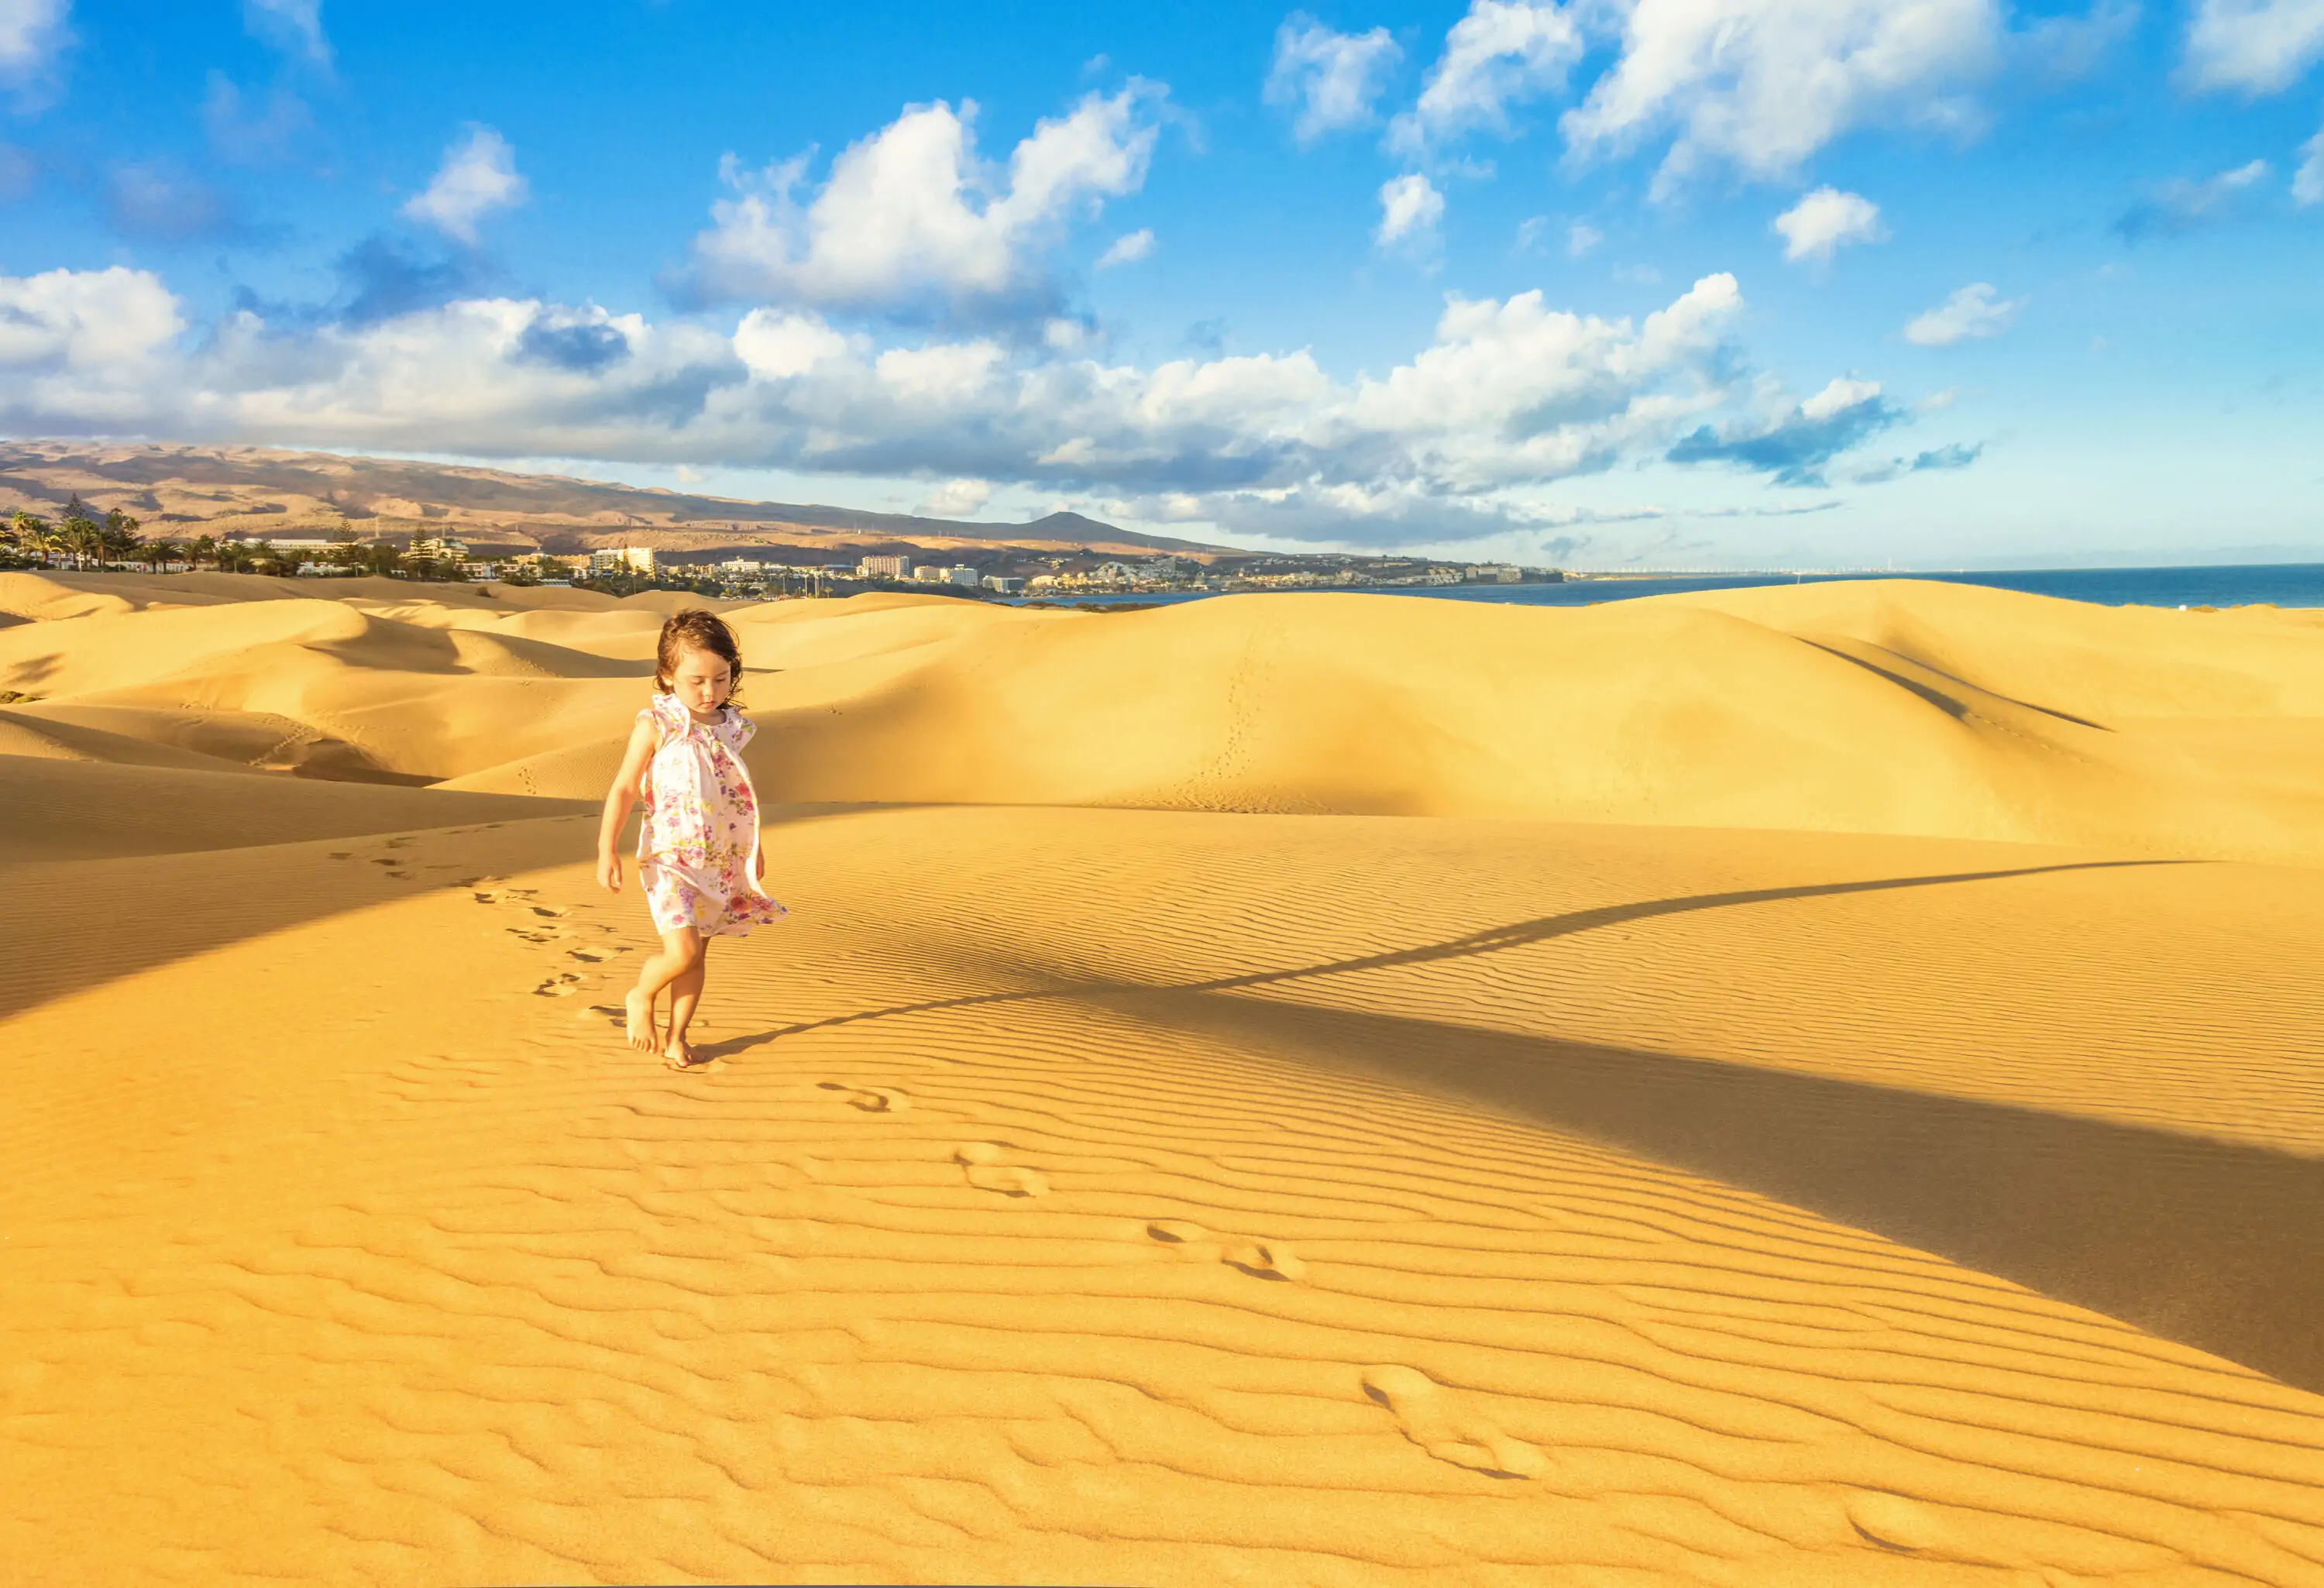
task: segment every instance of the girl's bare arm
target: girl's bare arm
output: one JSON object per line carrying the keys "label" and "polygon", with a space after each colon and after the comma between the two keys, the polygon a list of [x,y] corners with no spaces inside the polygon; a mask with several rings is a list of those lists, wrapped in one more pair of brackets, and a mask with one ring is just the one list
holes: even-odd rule
{"label": "girl's bare arm", "polygon": [[596,872],[599,884],[617,893],[622,890],[622,869],[617,849],[621,830],[641,795],[643,774],[656,746],[657,734],[650,722],[640,722],[634,726],[620,769],[605,799],[599,834]]}

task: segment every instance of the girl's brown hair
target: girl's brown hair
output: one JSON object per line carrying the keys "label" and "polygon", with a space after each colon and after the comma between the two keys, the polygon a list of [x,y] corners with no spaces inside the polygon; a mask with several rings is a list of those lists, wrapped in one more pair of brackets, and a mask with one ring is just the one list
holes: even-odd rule
{"label": "girl's brown hair", "polygon": [[658,692],[670,693],[675,669],[686,651],[698,650],[719,656],[728,662],[731,671],[727,703],[737,704],[743,668],[739,645],[731,628],[721,618],[705,608],[682,609],[668,618],[660,631],[657,650],[655,686]]}

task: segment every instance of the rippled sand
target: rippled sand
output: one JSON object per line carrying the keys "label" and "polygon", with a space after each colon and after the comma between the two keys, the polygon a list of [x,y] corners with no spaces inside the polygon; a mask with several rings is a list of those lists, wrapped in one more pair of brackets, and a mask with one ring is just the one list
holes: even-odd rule
{"label": "rippled sand", "polygon": [[[0,1559],[29,1581],[929,1580],[1835,1583],[2324,1581],[2324,996],[2316,722],[2324,635],[2297,614],[2108,614],[1987,591],[1765,592],[1479,623],[1450,604],[1282,596],[1103,618],[880,600],[742,612],[759,743],[772,879],[793,919],[713,950],[706,1075],[672,1076],[618,1043],[614,1001],[648,936],[641,911],[588,881],[594,814],[571,802],[636,708],[658,613],[583,596],[497,597],[245,581],[16,580],[0,586],[0,686],[42,698],[0,706],[0,1059],[9,1084],[0,1208]],[[1475,687],[1438,711],[1423,687],[1467,667]],[[324,779],[456,777],[466,792]]]}

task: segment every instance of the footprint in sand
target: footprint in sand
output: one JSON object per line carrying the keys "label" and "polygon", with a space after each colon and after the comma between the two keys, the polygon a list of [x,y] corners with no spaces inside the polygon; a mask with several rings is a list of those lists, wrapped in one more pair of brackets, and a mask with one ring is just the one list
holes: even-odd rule
{"label": "footprint in sand", "polygon": [[1305,1266],[1286,1243],[1274,1241],[1240,1240],[1229,1236],[1214,1235],[1201,1225],[1184,1221],[1165,1220],[1149,1223],[1145,1228],[1148,1237],[1173,1248],[1183,1255],[1201,1260],[1217,1260],[1251,1276],[1277,1281],[1296,1281],[1305,1278]]}
{"label": "footprint in sand", "polygon": [[1981,1537],[1985,1519],[1978,1513],[1940,1507],[1887,1491],[1862,1491],[1849,1495],[1845,1506],[1846,1519],[1859,1537],[1882,1549],[1927,1559],[2033,1568],[2048,1583],[2077,1580],[2051,1567],[2029,1561],[2002,1539]]}
{"label": "footprint in sand", "polygon": [[872,1086],[857,1086],[843,1082],[825,1081],[817,1084],[821,1089],[846,1094],[843,1100],[851,1106],[865,1113],[900,1114],[908,1111],[909,1100],[906,1094],[897,1089]]}
{"label": "footprint in sand", "polygon": [[1286,1244],[1277,1242],[1254,1242],[1230,1245],[1222,1254],[1221,1261],[1251,1276],[1276,1281],[1297,1281],[1305,1277],[1306,1270],[1304,1263]]}
{"label": "footprint in sand", "polygon": [[391,869],[385,874],[391,878],[400,880],[411,880],[413,874],[407,871]]}
{"label": "footprint in sand", "polygon": [[533,990],[537,995],[549,997],[569,996],[580,990],[576,985],[580,978],[576,974],[561,973],[549,977]]}
{"label": "footprint in sand", "polygon": [[1001,1147],[991,1142],[972,1142],[958,1147],[953,1157],[964,1168],[968,1184],[976,1188],[996,1192],[1017,1199],[1044,1196],[1049,1189],[1046,1177],[1035,1169],[1000,1164]]}
{"label": "footprint in sand", "polygon": [[327,857],[335,861],[346,861],[355,858],[355,852],[328,852]]}
{"label": "footprint in sand", "polygon": [[[572,959],[589,964],[602,963],[618,955],[630,952],[629,946],[610,946],[601,948],[578,948],[567,951],[567,956]],[[548,940],[551,935],[541,934],[542,940]]]}
{"label": "footprint in sand", "polygon": [[562,907],[542,906],[536,905],[530,907],[532,915],[551,919],[561,918],[570,913],[567,908]]}
{"label": "footprint in sand", "polygon": [[376,857],[372,860],[372,863],[384,867],[401,866],[403,863],[399,857]]}
{"label": "footprint in sand", "polygon": [[1405,1436],[1434,1458],[1490,1476],[1523,1479],[1539,1478],[1547,1471],[1547,1459],[1534,1446],[1507,1436],[1486,1418],[1461,1404],[1461,1398],[1412,1368],[1392,1364],[1365,1368],[1360,1380],[1366,1396],[1392,1411]]}

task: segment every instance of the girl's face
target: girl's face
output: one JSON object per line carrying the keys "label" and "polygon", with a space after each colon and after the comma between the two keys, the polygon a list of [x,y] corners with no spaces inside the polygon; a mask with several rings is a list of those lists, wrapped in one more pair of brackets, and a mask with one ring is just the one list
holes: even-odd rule
{"label": "girl's face", "polygon": [[683,706],[698,717],[716,712],[731,693],[733,682],[732,668],[724,658],[707,650],[689,649],[682,651],[669,679],[672,693]]}

